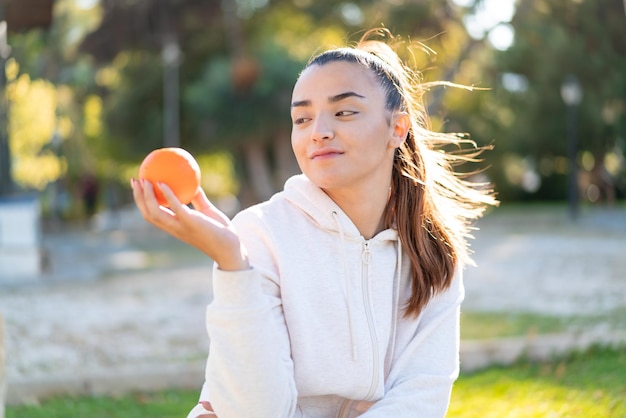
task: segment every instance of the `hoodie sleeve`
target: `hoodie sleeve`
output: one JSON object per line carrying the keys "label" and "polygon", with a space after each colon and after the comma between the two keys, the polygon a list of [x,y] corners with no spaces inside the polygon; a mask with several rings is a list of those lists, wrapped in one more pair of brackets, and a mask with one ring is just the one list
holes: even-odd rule
{"label": "hoodie sleeve", "polygon": [[464,297],[462,274],[458,272],[449,289],[433,298],[422,312],[417,329],[405,348],[396,356],[385,385],[385,396],[369,408],[360,418],[387,418],[392,416],[396,418],[444,418],[449,404],[452,386],[459,374],[459,327],[460,305]]}
{"label": "hoodie sleeve", "polygon": [[239,234],[246,234],[245,244],[251,254],[252,269],[244,271],[229,272],[213,268],[213,300],[206,310],[206,325],[211,343],[206,368],[206,378],[200,400],[210,402],[218,418],[265,417],[269,418],[292,417],[295,413],[297,398],[289,338],[283,313],[280,291],[276,276],[272,271],[270,250],[266,243],[266,238],[247,228],[242,228]]}

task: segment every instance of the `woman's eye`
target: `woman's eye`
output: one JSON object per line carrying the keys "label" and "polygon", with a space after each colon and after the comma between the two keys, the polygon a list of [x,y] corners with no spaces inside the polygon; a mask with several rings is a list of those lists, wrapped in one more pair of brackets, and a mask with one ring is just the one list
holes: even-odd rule
{"label": "woman's eye", "polygon": [[359,112],[353,111],[349,111],[345,110],[347,111],[340,111],[336,113],[336,116],[340,117],[345,116],[351,116],[356,114]]}
{"label": "woman's eye", "polygon": [[306,121],[310,120],[309,118],[301,117],[297,118],[294,118],[293,120],[293,124],[295,125],[299,125],[306,122]]}

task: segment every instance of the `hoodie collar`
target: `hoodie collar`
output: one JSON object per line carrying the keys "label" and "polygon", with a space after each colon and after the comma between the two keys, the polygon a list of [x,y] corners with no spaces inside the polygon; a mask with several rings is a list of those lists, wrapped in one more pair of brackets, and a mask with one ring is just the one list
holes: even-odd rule
{"label": "hoodie collar", "polygon": [[[363,239],[363,238],[355,225],[345,213],[323,190],[315,185],[303,173],[289,178],[285,184],[283,193],[278,195],[283,197],[301,210],[315,222],[320,228],[331,231],[342,232],[345,238],[354,239]],[[385,229],[371,239],[375,241],[397,241],[398,237],[397,231],[393,229]]]}

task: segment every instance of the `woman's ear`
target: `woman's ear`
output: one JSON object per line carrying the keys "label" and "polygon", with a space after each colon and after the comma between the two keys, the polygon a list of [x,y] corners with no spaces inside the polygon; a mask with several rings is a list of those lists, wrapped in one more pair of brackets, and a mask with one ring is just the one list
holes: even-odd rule
{"label": "woman's ear", "polygon": [[410,118],[407,112],[396,112],[392,120],[392,132],[390,144],[394,149],[400,147],[407,137],[411,124]]}

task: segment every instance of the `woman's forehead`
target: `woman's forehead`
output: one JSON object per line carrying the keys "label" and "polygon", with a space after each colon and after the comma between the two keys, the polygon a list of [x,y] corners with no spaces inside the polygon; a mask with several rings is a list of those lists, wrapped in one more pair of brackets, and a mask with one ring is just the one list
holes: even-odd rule
{"label": "woman's forehead", "polygon": [[309,95],[326,95],[330,96],[341,93],[345,91],[370,91],[376,89],[381,90],[373,72],[368,68],[360,64],[351,62],[339,61],[320,65],[315,64],[306,68],[301,74],[294,87],[293,94],[294,98],[302,94]]}

